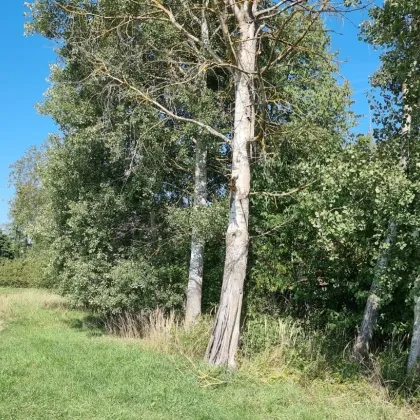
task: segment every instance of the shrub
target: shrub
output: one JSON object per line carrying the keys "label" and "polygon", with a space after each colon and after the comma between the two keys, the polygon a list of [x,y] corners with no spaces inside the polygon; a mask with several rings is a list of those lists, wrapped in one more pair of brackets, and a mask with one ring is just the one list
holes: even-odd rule
{"label": "shrub", "polygon": [[305,324],[287,317],[283,318],[259,315],[247,320],[244,326],[240,356],[240,362],[244,370],[265,377],[276,377],[292,373],[303,379],[327,379],[341,382],[358,376],[360,372],[359,367],[350,360],[349,352],[351,348],[346,331],[336,330],[332,331],[311,328]]}
{"label": "shrub", "polygon": [[121,259],[109,263],[103,255],[96,258],[85,258],[75,259],[67,263],[61,275],[61,282],[62,292],[67,295],[75,306],[87,308],[100,315],[106,316],[118,315],[128,313],[148,313],[159,307],[165,310],[178,307],[182,304],[184,291],[180,284],[174,280],[161,269],[157,269],[144,259],[128,260]]}
{"label": "shrub", "polygon": [[7,287],[32,288],[46,287],[51,286],[44,275],[45,271],[45,263],[42,256],[37,256],[27,255],[29,256],[13,259],[0,258],[0,286]]}

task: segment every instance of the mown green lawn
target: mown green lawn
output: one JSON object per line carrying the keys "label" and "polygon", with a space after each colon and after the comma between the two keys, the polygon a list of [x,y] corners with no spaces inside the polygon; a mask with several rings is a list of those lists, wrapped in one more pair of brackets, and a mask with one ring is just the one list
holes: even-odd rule
{"label": "mown green lawn", "polygon": [[248,378],[232,376],[229,384],[203,388],[195,371],[181,358],[146,350],[139,342],[114,339],[81,327],[85,314],[60,307],[60,299],[46,292],[33,290],[0,289],[0,419],[114,419],[241,419],[358,419],[414,419],[416,414],[407,408],[392,406],[378,392],[366,385],[350,386],[316,383],[303,387],[286,378],[267,384]]}

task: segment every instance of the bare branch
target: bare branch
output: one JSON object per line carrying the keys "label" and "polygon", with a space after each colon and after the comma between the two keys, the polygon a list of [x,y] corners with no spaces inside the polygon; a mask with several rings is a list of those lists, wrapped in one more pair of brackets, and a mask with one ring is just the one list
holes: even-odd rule
{"label": "bare branch", "polygon": [[261,75],[270,68],[276,63],[282,60],[290,54],[294,50],[298,47],[300,43],[304,40],[312,26],[317,20],[324,9],[328,3],[329,0],[323,0],[322,4],[319,10],[315,14],[314,18],[313,18],[308,26],[302,34],[295,43],[294,43],[281,54],[276,57],[275,59],[270,62],[261,70]]}
{"label": "bare branch", "polygon": [[255,191],[251,192],[250,195],[259,195],[271,197],[276,198],[281,198],[285,197],[290,196],[307,188],[315,183],[315,181],[309,183],[307,183],[286,192],[275,192]]}
{"label": "bare branch", "polygon": [[237,19],[240,20],[241,18],[241,12],[236,0],[224,0],[225,5],[228,7],[230,6],[230,7],[233,11]]}
{"label": "bare branch", "polygon": [[137,94],[146,102],[152,105],[168,116],[177,120],[185,122],[191,123],[205,129],[206,131],[215,136],[222,139],[225,143],[230,143],[230,139],[221,133],[210,126],[200,121],[193,119],[177,115],[165,107],[146,93],[141,90],[132,84],[124,77],[121,78],[112,74],[107,68],[105,63],[102,62],[103,68],[105,70],[105,74],[111,79],[119,83],[119,84],[124,85]]}
{"label": "bare branch", "polygon": [[[262,19],[276,15],[281,7],[290,0],[282,0],[280,1],[274,5],[268,8],[260,10],[255,12],[255,17],[261,20]],[[304,0],[296,0],[292,2],[294,6],[295,5],[303,1]]]}
{"label": "bare branch", "polygon": [[171,10],[166,8],[161,4],[160,4],[158,0],[152,0],[152,3],[160,10],[167,15],[170,22],[178,29],[187,36],[188,39],[197,44],[206,50],[218,63],[223,64],[224,62],[213,49],[211,49],[210,45],[205,45],[205,43],[197,37],[192,34],[179,23],[176,19]]}
{"label": "bare branch", "polygon": [[293,218],[291,218],[278,225],[269,230],[256,235],[252,235],[251,238],[255,238],[269,235],[281,228],[285,226],[293,221]]}
{"label": "bare branch", "polygon": [[230,55],[234,63],[237,63],[236,53],[230,34],[227,22],[228,15],[226,3],[221,0],[218,1],[219,13],[219,19],[222,31],[223,37],[225,41],[226,46],[228,49],[228,55]]}

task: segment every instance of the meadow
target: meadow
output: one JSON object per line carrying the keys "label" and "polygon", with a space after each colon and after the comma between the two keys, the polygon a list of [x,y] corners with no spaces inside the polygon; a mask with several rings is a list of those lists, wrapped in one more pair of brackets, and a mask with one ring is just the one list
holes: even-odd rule
{"label": "meadow", "polygon": [[105,333],[87,312],[71,310],[64,299],[44,290],[1,288],[0,293],[0,420],[55,419],[122,419],[288,419],[412,419],[419,418],[414,410],[405,404],[395,405],[389,398],[384,390],[364,382],[335,383],[330,381],[315,380],[301,383],[291,376],[264,379],[241,370],[231,373],[209,368],[197,360],[172,352],[160,351],[144,339],[119,338]]}

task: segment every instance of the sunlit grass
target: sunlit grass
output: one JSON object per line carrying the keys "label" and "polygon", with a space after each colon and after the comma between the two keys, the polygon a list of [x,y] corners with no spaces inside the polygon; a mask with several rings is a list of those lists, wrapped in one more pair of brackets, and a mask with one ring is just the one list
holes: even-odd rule
{"label": "sunlit grass", "polygon": [[86,313],[69,310],[62,299],[46,291],[0,289],[0,319],[3,329],[0,333],[0,419],[153,419],[383,419],[415,419],[417,415],[407,407],[397,407],[389,402],[383,392],[363,383],[346,385],[330,384],[322,381],[299,385],[287,376],[265,384],[256,378],[239,374],[235,375],[208,369],[198,361],[191,362],[181,356],[167,355],[149,348],[136,339],[108,338]]}

